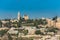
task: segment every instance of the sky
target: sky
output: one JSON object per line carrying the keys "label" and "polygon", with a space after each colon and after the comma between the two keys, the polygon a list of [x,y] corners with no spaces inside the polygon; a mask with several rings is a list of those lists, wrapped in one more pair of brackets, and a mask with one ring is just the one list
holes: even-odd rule
{"label": "sky", "polygon": [[21,16],[23,17],[24,14],[26,14],[31,18],[39,18],[43,17],[50,18],[56,16],[56,15],[60,17],[60,0],[0,0],[0,19],[11,18],[17,18],[18,11],[20,11]]}

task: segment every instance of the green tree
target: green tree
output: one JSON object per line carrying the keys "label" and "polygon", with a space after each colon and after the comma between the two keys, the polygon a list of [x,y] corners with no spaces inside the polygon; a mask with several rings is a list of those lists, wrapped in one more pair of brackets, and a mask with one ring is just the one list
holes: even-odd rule
{"label": "green tree", "polygon": [[17,24],[18,28],[19,26],[20,28],[22,23],[20,19],[19,22]]}
{"label": "green tree", "polygon": [[10,19],[8,23],[7,23],[9,28],[11,28],[12,21],[11,23]]}
{"label": "green tree", "polygon": [[35,33],[35,34],[39,35],[40,33],[40,35],[44,35],[40,30],[36,30]]}
{"label": "green tree", "polygon": [[35,18],[34,25],[34,27],[35,25],[37,29],[39,27],[37,26],[41,23],[36,19]]}
{"label": "green tree", "polygon": [[39,23],[40,21],[40,24],[44,25],[48,24],[47,23],[46,19],[40,19]]}
{"label": "green tree", "polygon": [[40,20],[35,20],[34,23],[34,27],[35,25],[38,29],[38,25],[42,24],[40,25],[46,25],[47,23],[46,19],[38,19]]}
{"label": "green tree", "polygon": [[28,34],[28,30],[24,30],[23,32],[26,36]]}
{"label": "green tree", "polygon": [[21,21],[24,22],[26,20],[23,18],[21,18]]}
{"label": "green tree", "polygon": [[2,27],[2,23],[0,19],[0,27]]}
{"label": "green tree", "polygon": [[19,22],[16,21],[11,23],[15,25],[13,25],[11,26],[17,28],[17,23]]}
{"label": "green tree", "polygon": [[58,33],[56,32],[60,29],[53,27],[49,27],[48,29],[47,27],[47,32],[51,32]]}
{"label": "green tree", "polygon": [[27,22],[25,23],[33,23],[33,19],[29,19],[25,21]]}
{"label": "green tree", "polygon": [[12,38],[10,34],[8,32],[8,39],[11,40],[12,40]]}
{"label": "green tree", "polygon": [[4,19],[5,21],[9,21],[4,25],[7,27],[11,28],[11,21],[10,20],[12,19]]}
{"label": "green tree", "polygon": [[8,30],[0,30],[0,36],[2,37],[7,31]]}
{"label": "green tree", "polygon": [[54,25],[56,27],[57,18],[58,18],[57,16],[53,17],[52,21],[53,20],[55,22]]}

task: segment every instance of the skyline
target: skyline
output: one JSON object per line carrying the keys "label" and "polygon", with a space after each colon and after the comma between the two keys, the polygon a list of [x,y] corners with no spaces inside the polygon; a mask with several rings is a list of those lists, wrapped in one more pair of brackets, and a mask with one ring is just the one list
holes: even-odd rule
{"label": "skyline", "polygon": [[38,18],[45,17],[50,18],[56,16],[56,15],[60,17],[60,0],[0,0],[0,19],[11,18],[17,18],[18,12],[19,10],[22,17],[24,14],[26,14],[31,18]]}

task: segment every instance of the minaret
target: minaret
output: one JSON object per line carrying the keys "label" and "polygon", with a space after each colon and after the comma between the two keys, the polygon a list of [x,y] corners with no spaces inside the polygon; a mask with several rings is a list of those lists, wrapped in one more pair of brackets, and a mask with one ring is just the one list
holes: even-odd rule
{"label": "minaret", "polygon": [[18,10],[18,20],[20,20],[20,12]]}

